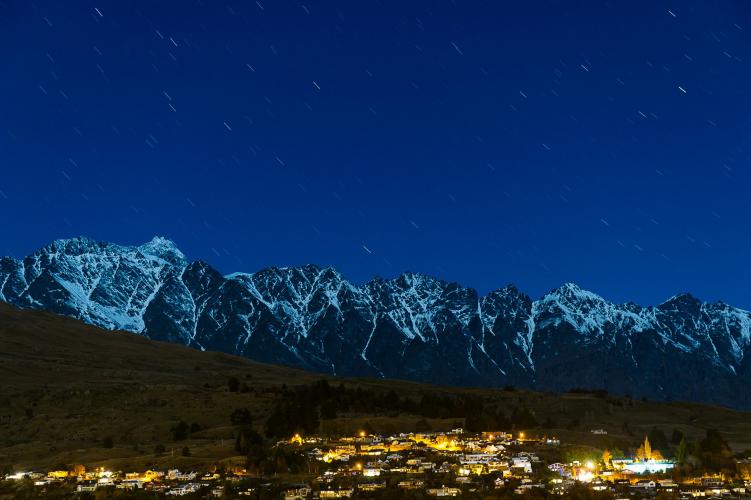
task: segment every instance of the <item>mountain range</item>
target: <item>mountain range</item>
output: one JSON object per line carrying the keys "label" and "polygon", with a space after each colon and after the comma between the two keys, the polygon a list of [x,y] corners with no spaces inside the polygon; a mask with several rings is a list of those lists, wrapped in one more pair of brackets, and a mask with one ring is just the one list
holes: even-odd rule
{"label": "mountain range", "polygon": [[158,237],[141,246],[124,246],[82,238],[57,240],[23,259],[0,258],[0,299],[16,307],[47,310],[109,329],[127,330],[154,339],[337,375],[404,379],[448,385],[481,386],[515,386],[555,392],[584,388],[662,400],[689,400],[751,409],[751,313],[720,302],[705,303],[688,294],[679,294],[658,305],[614,304],[569,282],[535,301],[511,285],[481,296],[473,289],[419,274],[405,273],[393,279],[375,278],[359,286],[349,282],[333,268],[312,266],[269,268],[256,272],[223,275],[203,261],[190,262],[171,241]]}

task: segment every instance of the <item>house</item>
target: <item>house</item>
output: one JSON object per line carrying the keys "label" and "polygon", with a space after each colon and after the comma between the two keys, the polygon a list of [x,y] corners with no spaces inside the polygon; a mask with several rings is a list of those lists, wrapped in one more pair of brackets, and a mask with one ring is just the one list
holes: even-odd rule
{"label": "house", "polygon": [[143,488],[143,484],[144,484],[142,480],[138,478],[126,478],[120,482],[117,486],[118,489],[123,489],[128,490],[139,489]]}
{"label": "house", "polygon": [[701,480],[701,485],[705,487],[720,487],[724,484],[723,483],[722,479],[719,477],[702,477]]}
{"label": "house", "polygon": [[513,457],[511,463],[511,469],[515,472],[521,471],[523,473],[528,474],[532,474],[532,464],[529,457],[523,456],[519,456],[517,457]]}
{"label": "house", "polygon": [[609,484],[604,481],[600,479],[596,479],[590,483],[590,488],[594,491],[605,491],[609,489]]}
{"label": "house", "polygon": [[496,458],[496,454],[480,453],[474,453],[470,454],[465,454],[460,461],[463,464],[471,464],[486,463],[495,458]]}
{"label": "house", "polygon": [[655,481],[651,480],[639,480],[639,481],[632,485],[630,486],[633,488],[638,488],[647,490],[655,489],[657,484]]}
{"label": "house", "polygon": [[424,485],[424,481],[420,480],[408,480],[404,481],[398,482],[398,486],[403,489],[410,489],[408,490],[421,489]]}
{"label": "house", "polygon": [[522,484],[518,486],[515,490],[515,494],[517,494],[521,495],[530,490],[538,488],[544,488],[544,485],[536,483],[525,483],[527,484]]}
{"label": "house", "polygon": [[307,498],[311,495],[312,491],[309,487],[305,486],[299,486],[297,487],[291,488],[284,491],[284,496],[285,500],[303,500]]}
{"label": "house", "polygon": [[370,482],[366,483],[362,483],[357,487],[362,491],[372,492],[377,490],[384,489],[387,483],[384,482]]}
{"label": "house", "polygon": [[15,472],[17,473],[7,475],[5,479],[9,481],[16,481],[24,479],[31,476],[29,472]]}
{"label": "house", "polygon": [[439,497],[453,497],[461,495],[461,491],[459,488],[451,487],[446,487],[444,486],[440,488],[430,488],[425,491],[429,495]]}
{"label": "house", "polygon": [[560,474],[563,474],[567,469],[566,465],[562,463],[557,462],[547,466],[550,471],[553,472]]}
{"label": "house", "polygon": [[494,460],[487,463],[486,465],[488,472],[501,472],[505,474],[507,471],[510,475],[510,470],[507,462],[505,461]]}
{"label": "house", "polygon": [[188,483],[171,489],[166,493],[167,495],[178,496],[182,496],[192,494],[197,492],[201,487],[201,485],[197,483]]}
{"label": "house", "polygon": [[76,492],[95,492],[98,486],[97,481],[93,480],[85,480],[77,485]]}
{"label": "house", "polygon": [[382,469],[381,469],[377,467],[365,467],[362,471],[363,476],[366,477],[376,477],[381,475]]}
{"label": "house", "polygon": [[177,469],[172,469],[167,472],[166,477],[171,480],[186,481],[191,481],[195,480],[198,474],[195,472],[189,472],[185,473]]}
{"label": "house", "polygon": [[354,492],[354,489],[350,488],[349,489],[325,490],[321,490],[319,493],[319,498],[347,498],[351,497]]}

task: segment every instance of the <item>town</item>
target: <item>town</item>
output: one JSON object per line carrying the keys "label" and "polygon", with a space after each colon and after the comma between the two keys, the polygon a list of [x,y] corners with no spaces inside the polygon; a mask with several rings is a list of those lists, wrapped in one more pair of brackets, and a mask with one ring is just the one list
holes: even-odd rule
{"label": "town", "polygon": [[[13,471],[5,476],[1,492],[25,488],[43,496],[55,493],[101,498],[117,494],[138,498],[140,494],[201,498],[283,498],[287,500],[314,498],[397,498],[448,497],[490,498],[514,495],[542,497],[555,495],[582,498],[638,498],[747,497],[751,491],[751,458],[735,459],[735,470],[689,476],[678,474],[676,460],[666,458],[652,446],[648,438],[628,456],[611,450],[587,451],[561,462],[561,440],[550,436],[502,432],[470,433],[458,428],[447,432],[403,433],[385,436],[362,431],[353,436],[331,437],[293,435],[289,439],[277,442],[272,447],[288,460],[296,460],[300,466],[297,474],[265,474],[261,471],[238,467],[205,471],[157,470],[135,471],[112,471],[102,467],[88,468],[78,465],[69,470],[35,471]],[[592,433],[606,432],[593,428]]]}

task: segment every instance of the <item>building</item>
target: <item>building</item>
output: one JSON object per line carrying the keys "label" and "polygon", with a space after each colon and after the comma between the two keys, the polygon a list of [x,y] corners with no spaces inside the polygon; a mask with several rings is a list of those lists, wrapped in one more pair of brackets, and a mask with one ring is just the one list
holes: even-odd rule
{"label": "building", "polygon": [[320,498],[347,498],[351,497],[354,492],[354,489],[350,488],[348,489],[332,489],[322,490],[318,493]]}
{"label": "building", "polygon": [[309,487],[305,486],[299,486],[297,487],[288,489],[284,492],[284,496],[285,500],[303,500],[307,498],[311,495],[312,491]]}
{"label": "building", "polygon": [[674,462],[664,459],[658,450],[653,450],[647,436],[644,441],[635,454],[635,459],[631,460],[611,460],[613,467],[617,470],[621,470],[637,474],[656,473],[665,473],[674,467]]}
{"label": "building", "polygon": [[361,491],[365,491],[370,492],[379,490],[385,488],[386,484],[385,482],[370,482],[366,483],[361,483],[358,487]]}
{"label": "building", "polygon": [[462,491],[458,488],[452,487],[446,487],[444,486],[440,488],[430,488],[425,491],[429,495],[439,497],[455,497],[460,495]]}
{"label": "building", "polygon": [[412,490],[417,489],[421,489],[424,485],[424,481],[420,480],[405,480],[407,481],[402,481],[397,484],[400,488]]}

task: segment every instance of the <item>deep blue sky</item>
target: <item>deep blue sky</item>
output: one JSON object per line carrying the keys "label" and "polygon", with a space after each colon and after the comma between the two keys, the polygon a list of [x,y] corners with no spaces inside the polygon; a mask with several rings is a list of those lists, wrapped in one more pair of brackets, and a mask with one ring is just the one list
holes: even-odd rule
{"label": "deep blue sky", "polygon": [[171,237],[190,258],[207,260],[223,272],[252,271],[268,265],[332,264],[355,283],[408,270],[433,275],[486,291],[512,282],[535,297],[569,280],[614,300],[653,304],[681,291],[751,309],[751,208],[749,159],[751,6],[745,1],[538,1],[432,2],[210,1],[0,1],[0,207],[3,223],[0,254],[21,257],[56,238],[80,235],[127,244],[140,244],[156,234]]}

